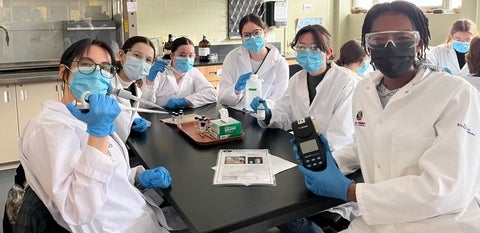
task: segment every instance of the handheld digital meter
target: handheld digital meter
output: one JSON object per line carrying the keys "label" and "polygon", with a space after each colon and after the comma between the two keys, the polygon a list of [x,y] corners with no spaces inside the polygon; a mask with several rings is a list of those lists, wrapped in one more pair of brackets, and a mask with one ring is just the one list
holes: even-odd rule
{"label": "handheld digital meter", "polygon": [[326,168],[326,161],[325,150],[319,138],[316,123],[312,117],[306,117],[293,122],[292,123],[292,129],[296,139],[297,148],[304,167],[311,170],[316,171],[322,170]]}

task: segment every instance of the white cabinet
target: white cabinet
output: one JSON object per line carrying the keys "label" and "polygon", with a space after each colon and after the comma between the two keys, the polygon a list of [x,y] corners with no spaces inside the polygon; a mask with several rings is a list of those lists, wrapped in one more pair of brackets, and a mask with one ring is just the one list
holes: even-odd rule
{"label": "white cabinet", "polygon": [[2,100],[0,104],[0,126],[2,131],[3,131],[0,137],[0,147],[3,151],[0,155],[0,170],[3,168],[9,168],[9,164],[14,164],[15,166],[19,159],[19,151],[18,144],[19,136],[30,119],[38,113],[39,113],[42,107],[41,103],[47,100],[58,100],[59,96],[59,89],[56,81],[45,81],[47,82],[18,84],[8,84],[0,85],[0,89],[2,94]]}

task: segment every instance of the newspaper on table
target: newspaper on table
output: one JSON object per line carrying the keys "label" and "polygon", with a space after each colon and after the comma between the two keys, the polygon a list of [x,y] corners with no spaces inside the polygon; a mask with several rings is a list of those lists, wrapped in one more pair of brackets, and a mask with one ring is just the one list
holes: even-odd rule
{"label": "newspaper on table", "polygon": [[275,178],[270,168],[269,155],[268,149],[220,149],[217,158],[217,164],[214,176],[213,185],[243,185],[247,186],[252,185],[261,185],[272,186],[276,185]]}

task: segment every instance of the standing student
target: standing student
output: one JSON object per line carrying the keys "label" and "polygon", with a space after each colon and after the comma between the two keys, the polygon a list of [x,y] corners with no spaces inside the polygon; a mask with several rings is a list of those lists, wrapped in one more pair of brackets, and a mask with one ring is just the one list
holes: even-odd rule
{"label": "standing student", "polygon": [[[346,68],[338,66],[334,63],[327,62],[333,55],[332,42],[332,38],[329,32],[322,25],[309,25],[299,30],[290,46],[297,52],[296,59],[298,63],[303,69],[297,73],[290,79],[287,90],[276,103],[275,108],[271,109],[269,103],[265,104],[266,108],[266,116],[265,120],[257,120],[261,127],[281,128],[285,130],[291,129],[291,123],[296,120],[309,116],[314,117],[320,132],[324,133],[331,142],[332,150],[339,149],[353,141],[353,127],[351,107],[353,92],[357,83],[360,78],[357,74]],[[250,105],[256,111],[259,101],[263,98],[255,98]]]}
{"label": "standing student", "polygon": [[[317,172],[311,171],[299,165],[300,171],[304,174],[306,186],[315,194],[344,200],[357,202],[362,215],[353,220],[346,232],[396,232],[407,233],[430,232],[480,232],[480,207],[479,203],[480,171],[480,119],[480,94],[475,88],[463,79],[444,73],[414,66],[414,58],[423,59],[429,40],[428,20],[422,11],[415,5],[406,1],[395,1],[375,5],[367,12],[362,29],[362,43],[366,48],[378,70],[368,78],[360,81],[353,97],[353,107],[355,130],[355,139],[353,143],[344,148],[333,152],[335,161],[328,149],[328,143],[323,134],[319,136],[326,150],[327,166],[325,170]],[[356,183],[342,175],[353,171],[360,167],[365,183]]]}
{"label": "standing student", "polygon": [[[153,43],[148,38],[141,36],[133,36],[125,41],[117,56],[118,58],[116,65],[118,69],[115,76],[111,81],[112,88],[117,89],[124,89],[130,92],[137,97],[141,97],[141,91],[136,82],[149,74],[150,69],[155,57],[155,49]],[[122,111],[116,119],[115,122],[116,132],[123,141],[126,141],[131,131],[140,132],[146,131],[147,127],[147,121],[136,112],[128,111]],[[138,107],[139,104],[120,97],[116,97],[118,103],[127,107]]]}
{"label": "standing student", "polygon": [[[116,100],[106,94],[111,80],[115,75],[113,50],[104,42],[90,39],[82,39],[68,47],[60,58],[59,75],[65,87],[61,101],[46,101],[40,114],[33,117],[24,130],[20,139],[20,159],[25,172],[26,179],[31,188],[43,202],[57,223],[71,232],[168,232],[165,220],[162,225],[158,222],[165,218],[160,208],[150,203],[138,188],[168,188],[172,182],[168,171],[162,167],[146,170],[141,166],[130,168],[127,150],[123,142],[115,132],[114,122],[121,110]],[[85,98],[89,104],[89,110],[81,110],[80,104]]]}
{"label": "standing student", "polygon": [[216,102],[217,92],[213,86],[197,68],[193,67],[195,56],[194,44],[191,40],[185,37],[176,38],[172,43],[170,58],[171,56],[171,64],[164,60],[156,60],[146,79],[146,85],[142,85],[142,98],[162,106],[173,109],[184,108],[190,107],[195,108]]}
{"label": "standing student", "polygon": [[370,59],[361,45],[361,41],[357,40],[350,40],[345,42],[340,49],[340,56],[336,63],[337,65],[342,66],[351,70],[361,76],[362,76],[368,72],[374,71],[373,70],[370,64]]}
{"label": "standing student", "polygon": [[474,36],[478,35],[477,28],[476,24],[472,21],[468,19],[459,19],[453,23],[451,27],[445,43],[432,48],[428,56],[428,60],[434,64],[439,66],[449,73],[456,75],[464,75],[468,74],[468,67],[466,66],[465,55],[469,48],[469,44],[471,40]]}
{"label": "standing student", "polygon": [[248,14],[241,19],[239,25],[239,30],[243,45],[229,52],[223,62],[222,73],[219,85],[218,102],[238,110],[243,110],[245,106],[245,93],[246,83],[252,74],[256,74],[262,81],[262,98],[266,100],[267,104],[271,107],[285,91],[287,89],[289,77],[289,70],[287,62],[273,45],[266,43],[265,38],[267,34],[267,26],[257,14]]}

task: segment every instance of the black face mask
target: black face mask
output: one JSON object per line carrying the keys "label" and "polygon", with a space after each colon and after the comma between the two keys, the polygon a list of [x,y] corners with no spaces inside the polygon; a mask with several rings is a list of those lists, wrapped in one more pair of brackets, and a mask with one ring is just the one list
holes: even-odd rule
{"label": "black face mask", "polygon": [[386,76],[394,79],[399,77],[405,73],[414,63],[415,57],[415,49],[413,46],[409,47],[395,47],[392,43],[388,43],[387,47],[371,49],[371,59],[376,69],[378,69]]}

